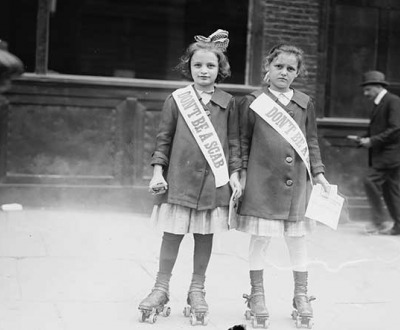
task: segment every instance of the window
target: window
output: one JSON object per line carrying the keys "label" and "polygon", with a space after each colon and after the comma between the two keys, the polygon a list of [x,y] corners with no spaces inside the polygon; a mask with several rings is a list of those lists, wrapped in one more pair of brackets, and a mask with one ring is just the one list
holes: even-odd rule
{"label": "window", "polygon": [[194,35],[201,34],[207,36],[219,28],[227,29],[230,33],[230,43],[228,54],[232,68],[232,76],[227,83],[244,83],[245,74],[248,1],[218,1],[218,5],[212,0],[70,0],[56,2],[55,11],[51,14],[50,28],[49,70],[65,74],[112,76],[152,79],[181,79],[180,75],[173,70],[186,47],[193,39]]}
{"label": "window", "polygon": [[329,43],[330,47],[328,52],[330,67],[330,85],[327,89],[327,100],[329,100],[329,108],[328,112],[331,117],[341,117],[368,118],[368,113],[365,101],[362,95],[360,84],[362,75],[367,70],[379,70],[385,73],[391,84],[390,89],[394,92],[400,92],[400,65],[398,59],[400,55],[400,29],[398,25],[400,17],[400,4],[394,0],[385,1],[337,0],[332,8],[330,31],[332,37]]}
{"label": "window", "polygon": [[33,72],[35,69],[36,34],[36,26],[38,1],[26,0],[2,0],[0,8],[0,38],[7,41],[10,53],[11,52],[22,59],[27,72]]}

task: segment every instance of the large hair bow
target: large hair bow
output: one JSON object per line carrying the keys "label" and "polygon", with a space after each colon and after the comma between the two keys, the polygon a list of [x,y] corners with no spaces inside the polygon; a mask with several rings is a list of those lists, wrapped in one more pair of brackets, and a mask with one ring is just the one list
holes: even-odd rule
{"label": "large hair bow", "polygon": [[216,47],[220,49],[224,52],[225,52],[228,46],[229,42],[228,35],[229,37],[229,32],[225,30],[219,29],[218,30],[211,34],[210,36],[206,37],[199,35],[195,35],[194,39],[199,42],[214,43]]}

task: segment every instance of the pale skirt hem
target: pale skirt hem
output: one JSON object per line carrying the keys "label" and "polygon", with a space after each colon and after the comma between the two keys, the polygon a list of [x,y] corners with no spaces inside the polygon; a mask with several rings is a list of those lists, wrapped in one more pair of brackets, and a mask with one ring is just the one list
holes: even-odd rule
{"label": "pale skirt hem", "polygon": [[151,220],[153,224],[158,230],[175,234],[185,234],[189,233],[204,234],[213,234],[228,231],[228,207],[218,207],[214,209],[198,211],[198,210],[176,204],[164,203],[163,204],[154,206],[151,217]]}
{"label": "pale skirt hem", "polygon": [[246,216],[238,215],[235,219],[235,221],[233,225],[236,230],[248,233],[252,235],[272,237],[285,237],[283,236],[298,237],[304,236],[314,232],[316,225],[315,221],[307,218],[302,221],[293,221],[275,220],[267,219],[251,216]]}

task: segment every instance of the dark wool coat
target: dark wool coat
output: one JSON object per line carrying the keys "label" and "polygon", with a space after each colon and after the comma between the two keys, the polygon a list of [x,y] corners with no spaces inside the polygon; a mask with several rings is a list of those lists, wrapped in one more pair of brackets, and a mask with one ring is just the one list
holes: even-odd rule
{"label": "dark wool coat", "polygon": [[[159,132],[156,139],[156,146],[151,161],[152,165],[158,164],[164,166],[164,174],[169,187],[165,194],[156,196],[155,203],[159,204],[167,202],[184,206],[199,210],[213,209],[222,206],[228,206],[231,192],[229,183],[216,189],[214,175],[181,114],[173,97],[169,95],[166,100],[162,110]],[[238,117],[235,101],[232,95],[216,87],[212,97],[207,107],[211,113],[210,118],[220,140],[229,168],[229,172],[232,173],[241,169]]]}
{"label": "dark wool coat", "polygon": [[[286,220],[293,221],[304,220],[305,211],[311,187],[306,167],[300,157],[289,143],[267,123],[249,107],[261,90],[244,97],[239,104],[240,120],[240,131],[243,168],[247,170],[247,179],[244,193],[238,214],[258,217],[271,220]],[[317,130],[314,107],[310,97],[299,91],[295,90],[291,102],[286,106],[280,103],[275,96],[267,89],[262,92],[269,96],[289,113],[298,125],[306,138],[309,150],[312,176],[324,172],[324,165],[322,164],[317,137]]]}
{"label": "dark wool coat", "polygon": [[392,168],[400,166],[400,99],[398,96],[388,92],[384,96],[381,101],[373,110],[371,114],[371,118],[368,137],[370,137],[371,147],[369,150],[369,165],[375,168],[381,169],[388,168]]}

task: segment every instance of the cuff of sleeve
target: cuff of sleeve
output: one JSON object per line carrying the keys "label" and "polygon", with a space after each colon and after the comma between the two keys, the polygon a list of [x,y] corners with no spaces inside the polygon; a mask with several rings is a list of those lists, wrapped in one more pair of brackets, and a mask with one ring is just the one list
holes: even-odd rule
{"label": "cuff of sleeve", "polygon": [[169,163],[169,161],[167,157],[162,153],[157,151],[155,151],[152,156],[151,163],[150,163],[152,166],[157,165],[161,165],[165,167],[167,167]]}
{"label": "cuff of sleeve", "polygon": [[315,176],[320,173],[324,174],[325,172],[325,167],[322,165],[311,169],[312,175]]}
{"label": "cuff of sleeve", "polygon": [[370,141],[371,147],[374,146],[376,146],[377,145],[379,140],[378,139],[374,137],[370,137]]}

